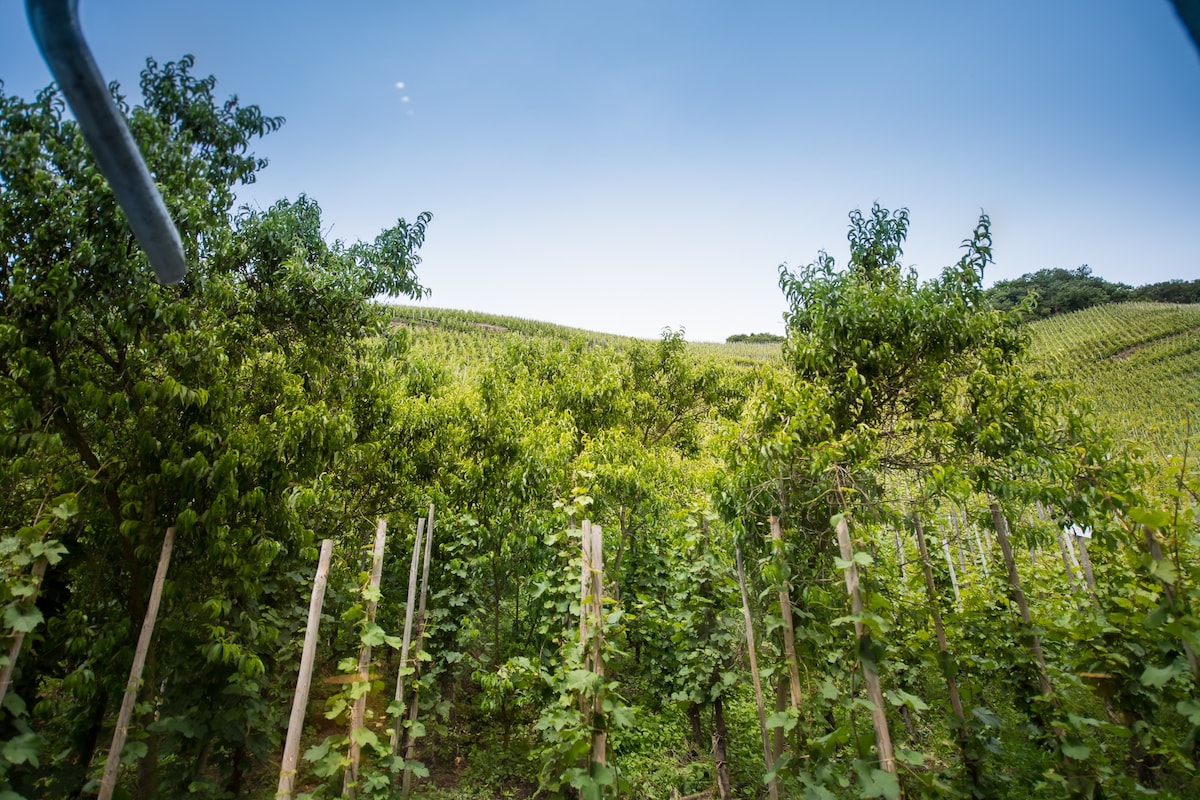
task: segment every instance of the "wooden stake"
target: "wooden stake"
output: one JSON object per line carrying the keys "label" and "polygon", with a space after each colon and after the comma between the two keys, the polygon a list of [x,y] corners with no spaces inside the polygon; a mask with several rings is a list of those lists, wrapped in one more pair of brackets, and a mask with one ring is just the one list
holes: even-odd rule
{"label": "wooden stake", "polygon": [[957,549],[958,550],[960,566],[963,576],[964,583],[968,581],[967,568],[967,563],[963,545],[963,535],[957,517],[952,510],[948,515],[949,519],[954,530]]}
{"label": "wooden stake", "polygon": [[956,604],[961,606],[961,599],[958,581],[951,553],[949,542],[945,535],[941,536],[945,560],[947,565]]}
{"label": "wooden stake", "polygon": [[[398,705],[404,701],[405,668],[407,667],[416,595],[417,574],[421,553],[422,541],[426,522],[425,518],[418,518],[410,566],[407,596],[405,623],[403,633],[400,662],[398,669],[394,703]],[[390,743],[393,753],[398,752],[400,747],[403,714],[400,708],[396,715],[390,738]]]}
{"label": "wooden stake", "polygon": [[[789,673],[790,700],[793,708],[799,709],[802,701],[802,695],[794,635],[794,621],[790,599],[789,584],[786,580],[782,580],[778,593],[783,624],[784,651]],[[786,566],[782,533],[779,517],[770,517],[771,534],[778,568],[782,577]]]}
{"label": "wooden stake", "polygon": [[[741,593],[749,659],[758,712],[765,766],[768,773],[773,772],[773,757],[766,724],[765,704],[758,667],[753,622],[749,603],[740,545],[735,545],[735,551],[737,571]],[[777,781],[773,778],[768,784],[770,800],[779,800],[779,791]]]}
{"label": "wooden stake", "polygon": [[[990,577],[986,553],[982,539],[980,535],[978,527],[972,524],[971,528],[975,538],[980,560],[980,564],[983,570],[985,578]],[[988,545],[990,548],[990,541]]]}
{"label": "wooden stake", "polygon": [[1051,697],[1055,694],[1050,681],[1039,637],[1033,629],[1033,622],[1026,598],[1022,588],[1008,534],[1008,525],[1003,513],[998,504],[993,502],[990,507],[993,524],[1003,554],[1014,599],[1018,606],[1022,621],[1030,635],[1030,651],[1034,658],[1042,694]]}
{"label": "wooden stake", "polygon": [[[603,651],[603,625],[604,621],[603,608],[603,549],[602,528],[598,525],[591,525],[591,559],[592,610],[595,621],[595,629],[592,633],[592,660],[591,669],[599,678],[602,687],[604,674]],[[592,743],[591,760],[593,764],[606,765],[606,744],[607,732],[604,724],[603,711],[603,689],[598,687],[592,697]]]}
{"label": "wooden stake", "polygon": [[[358,786],[358,778],[361,755],[361,748],[354,733],[365,726],[365,713],[369,686],[364,688],[356,698],[352,710],[350,723],[349,764],[344,775],[343,796],[349,800],[355,800]],[[374,622],[377,606],[376,598],[381,581],[387,523],[385,519],[380,519],[377,525],[372,558],[372,568],[370,579],[371,598],[366,602],[365,612],[368,623]],[[360,649],[358,668],[358,682],[369,684],[372,646],[363,643]]]}
{"label": "wooden stake", "polygon": [[1094,595],[1096,591],[1096,584],[1091,562],[1087,547],[1087,542],[1086,537],[1075,535],[1075,541],[1079,548],[1079,556],[1083,572],[1088,586]]}
{"label": "wooden stake", "polygon": [[143,670],[151,642],[162,593],[172,553],[175,531],[172,526],[166,530],[152,588],[119,713],[99,790],[98,800],[110,800],[115,790],[120,762],[137,696],[141,686]]}
{"label": "wooden stake", "polygon": [[899,566],[902,584],[907,584],[907,567],[906,557],[900,533],[899,526],[893,529],[895,547]]}
{"label": "wooden stake", "polygon": [[[872,716],[880,765],[882,769],[895,775],[897,772],[881,687],[877,672],[874,666],[862,661],[863,672],[869,699],[873,706]],[[850,597],[852,614],[858,616],[862,614],[864,606],[860,590],[856,564],[853,560],[854,552],[845,516],[838,517],[837,528],[837,536],[843,561],[849,562],[849,566],[844,570],[848,593]],[[855,622],[855,632],[860,645],[865,638],[864,627],[861,622]]]}
{"label": "wooden stake", "polygon": [[713,702],[714,730],[712,737],[714,759],[716,763],[718,796],[722,800],[731,800],[732,794],[727,755],[727,748],[726,744],[728,740],[727,729],[724,713],[722,697],[718,696]]}
{"label": "wooden stake", "polygon": [[[932,571],[920,514],[914,511],[912,517],[923,569],[927,598],[934,623],[939,652],[947,655],[949,651]],[[953,712],[960,730],[960,737],[965,737],[966,733],[964,713],[956,679],[951,671],[945,671],[944,675]]]}
{"label": "wooden stake", "polygon": [[276,796],[277,800],[292,800],[295,788],[299,751],[319,632],[320,617],[326,588],[334,540],[326,539],[322,541],[316,574],[313,585],[301,661],[291,711]]}
{"label": "wooden stake", "polygon": [[[0,707],[2,705],[10,685],[16,662],[22,649],[25,631],[16,631],[13,636],[8,655],[8,661],[0,672]],[[48,563],[45,558],[39,558],[30,572],[34,582],[34,589],[28,601],[31,605],[35,605],[40,589],[40,585],[43,579]]]}
{"label": "wooden stake", "polygon": [[1068,552],[1068,544],[1065,532],[1060,530],[1057,538],[1062,559],[1072,592],[1079,591],[1081,587],[1077,579],[1072,564],[1072,554]]}
{"label": "wooden stake", "polygon": [[592,588],[591,581],[591,551],[592,547],[591,524],[590,520],[583,520],[581,524],[581,543],[582,553],[579,634],[579,639],[581,647],[586,645],[589,627],[588,620],[589,609],[588,598]]}
{"label": "wooden stake", "polygon": [[[428,509],[427,526],[425,539],[420,593],[417,614],[417,637],[415,653],[420,654],[423,649],[426,615],[426,604],[434,529],[434,506],[431,502]],[[403,774],[402,787],[402,798],[408,798],[412,787],[412,772],[407,766],[407,762],[413,760],[415,753],[415,739],[411,733],[417,719],[419,707],[419,682],[415,682],[409,712],[409,728],[405,735],[406,743],[404,757],[406,764]],[[415,669],[419,672],[420,661],[416,661]]]}

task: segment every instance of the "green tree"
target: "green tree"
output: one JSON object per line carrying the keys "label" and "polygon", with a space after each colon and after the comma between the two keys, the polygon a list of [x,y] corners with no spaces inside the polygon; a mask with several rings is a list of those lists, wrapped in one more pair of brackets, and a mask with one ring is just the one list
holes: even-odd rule
{"label": "green tree", "polygon": [[[322,239],[319,207],[307,197],[232,214],[235,192],[266,164],[250,152],[251,142],[283,123],[253,107],[214,98],[215,79],[195,77],[191,57],[161,65],[149,60],[141,78],[142,104],[121,106],[181,233],[191,270],[183,285],[167,288],[157,284],[57,92],[48,88],[31,101],[0,94],[0,383],[2,478],[16,493],[3,522],[19,526],[36,523],[35,497],[71,495],[79,508],[59,535],[69,555],[52,570],[39,604],[47,612],[42,643],[20,667],[16,688],[32,707],[31,730],[46,741],[46,759],[9,775],[20,790],[63,795],[79,790],[96,762],[106,717],[119,702],[163,530],[177,527],[176,557],[141,699],[146,709],[130,747],[142,754],[138,793],[216,782],[236,796],[244,790],[246,773],[280,737],[275,683],[295,666],[288,642],[299,620],[297,589],[317,530],[323,536],[350,533],[361,519],[390,510],[401,457],[382,451],[394,412],[376,342],[384,327],[371,299],[378,293],[422,294],[414,272],[429,215],[401,222],[371,243],[348,247]],[[160,773],[157,754],[161,745],[175,754]],[[394,358],[404,343],[384,344]]]}

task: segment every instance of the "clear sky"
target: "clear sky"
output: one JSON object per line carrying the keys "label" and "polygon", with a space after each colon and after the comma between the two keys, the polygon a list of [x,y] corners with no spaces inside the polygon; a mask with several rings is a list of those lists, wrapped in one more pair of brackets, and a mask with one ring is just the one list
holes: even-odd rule
{"label": "clear sky", "polygon": [[[454,2],[170,2],[81,0],[82,25],[103,73],[136,94],[136,77],[147,55],[163,61],[194,53],[197,72],[217,76],[218,89],[288,121],[255,148],[272,163],[242,199],[261,206],[305,192],[321,203],[331,238],[368,239],[400,217],[433,212],[419,277],[433,291],[426,303],[537,319],[614,333],[656,338],[663,327],[684,327],[690,340],[719,341],[732,333],[783,332],[777,266],[808,264],[822,247],[844,262],[848,211],[873,204],[910,208],[912,220],[905,260],[927,279],[955,260],[982,208],[992,217],[996,259],[987,283],[1043,268],[1088,265],[1102,278],[1134,284],[1200,276],[1200,58],[1167,0],[786,1],[648,0],[458,0]],[[7,93],[29,96],[50,81],[17,0],[0,0],[0,78]]]}

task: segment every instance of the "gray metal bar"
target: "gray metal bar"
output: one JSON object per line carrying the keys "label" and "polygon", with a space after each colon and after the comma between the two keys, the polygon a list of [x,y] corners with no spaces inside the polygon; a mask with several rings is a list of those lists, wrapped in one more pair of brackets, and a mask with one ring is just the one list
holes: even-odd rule
{"label": "gray metal bar", "polygon": [[150,175],[122,114],[117,107],[82,35],[77,12],[78,0],[27,0],[26,5],[30,25],[39,48],[67,101],[102,172],[108,180],[140,245],[146,253],[159,281],[165,284],[177,283],[183,279],[187,268],[180,236]]}

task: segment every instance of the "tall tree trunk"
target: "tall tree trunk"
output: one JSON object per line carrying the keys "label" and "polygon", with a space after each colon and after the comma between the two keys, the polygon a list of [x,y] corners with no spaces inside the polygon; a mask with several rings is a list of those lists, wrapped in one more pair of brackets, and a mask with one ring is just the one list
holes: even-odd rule
{"label": "tall tree trunk", "polygon": [[713,740],[713,753],[716,764],[718,795],[721,800],[731,800],[732,796],[727,754],[727,748],[728,734],[724,714],[722,697],[718,696],[713,702],[714,727]]}
{"label": "tall tree trunk", "polygon": [[689,703],[687,712],[689,720],[691,735],[691,739],[689,743],[689,754],[691,758],[695,758],[699,756],[703,744],[702,739],[702,734],[701,707],[699,703],[692,702]]}
{"label": "tall tree trunk", "polygon": [[[788,684],[782,675],[777,675],[776,679],[775,704],[775,713],[787,711],[788,706],[788,699],[789,691]],[[778,763],[779,758],[783,755],[785,740],[785,729],[781,726],[773,729],[772,734],[772,758],[774,763]]]}

